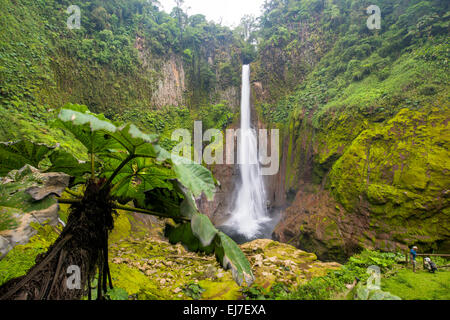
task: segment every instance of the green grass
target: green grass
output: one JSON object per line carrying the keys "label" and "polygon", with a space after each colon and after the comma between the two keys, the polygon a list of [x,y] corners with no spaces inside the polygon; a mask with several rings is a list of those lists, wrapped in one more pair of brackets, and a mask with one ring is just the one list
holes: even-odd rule
{"label": "green grass", "polygon": [[418,270],[417,273],[413,273],[411,269],[402,269],[395,275],[386,279],[382,279],[382,290],[400,297],[404,300],[446,300],[450,299],[450,271],[443,269],[433,274],[423,270]]}
{"label": "green grass", "polygon": [[[402,262],[406,259],[402,254],[386,253],[366,250],[354,256],[339,270],[331,271],[325,276],[316,278],[296,288],[275,287],[268,291],[257,286],[244,290],[244,296],[249,300],[259,300],[263,299],[276,300],[351,300],[359,299],[366,299],[358,293],[357,287],[350,290],[345,287],[353,282],[357,276],[360,281],[360,286],[365,289],[369,275],[366,268],[373,265],[378,266],[381,270],[381,289],[384,293],[384,297],[377,291],[368,292],[373,299],[390,299],[394,296],[399,297],[403,300],[450,300],[450,269],[441,269],[437,273],[432,274],[422,269],[422,257],[417,260],[418,269],[417,273],[413,273],[411,269],[406,269]],[[436,256],[434,260],[438,266],[448,265],[448,260]]]}

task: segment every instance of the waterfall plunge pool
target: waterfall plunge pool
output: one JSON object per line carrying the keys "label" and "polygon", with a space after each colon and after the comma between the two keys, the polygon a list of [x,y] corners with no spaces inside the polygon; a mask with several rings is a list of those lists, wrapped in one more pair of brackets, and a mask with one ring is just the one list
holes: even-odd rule
{"label": "waterfall plunge pool", "polygon": [[232,226],[226,225],[218,226],[217,229],[218,229],[226,234],[231,238],[238,244],[243,244],[258,239],[273,239],[272,234],[275,228],[280,221],[282,215],[283,209],[273,209],[269,211],[269,218],[264,223],[260,223],[259,227],[260,227],[259,231],[253,235],[249,237],[241,233],[235,228]]}

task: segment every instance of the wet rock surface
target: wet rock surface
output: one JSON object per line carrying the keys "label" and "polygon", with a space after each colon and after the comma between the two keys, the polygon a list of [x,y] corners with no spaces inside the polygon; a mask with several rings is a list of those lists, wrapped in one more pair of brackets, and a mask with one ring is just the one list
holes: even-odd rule
{"label": "wet rock surface", "polygon": [[[2,212],[10,212],[15,222],[15,227],[8,230],[0,231],[0,259],[16,246],[26,244],[37,232],[32,226],[33,222],[41,225],[49,225],[56,226],[59,222],[59,205],[55,204],[45,209],[25,213],[20,210],[0,206],[0,215]],[[56,195],[60,196],[69,183],[69,176],[62,173],[42,173],[37,169],[30,166],[26,166],[17,172],[19,173],[25,170],[30,170],[40,179],[40,184],[25,190],[36,201],[41,200],[50,195]],[[9,183],[13,180],[7,177],[0,184],[0,188],[4,185]]]}
{"label": "wet rock surface", "polygon": [[[189,252],[180,244],[174,246],[169,243],[159,234],[146,234],[138,237],[133,233],[124,238],[123,235],[130,231],[135,220],[122,217],[113,233],[122,237],[113,236],[112,239],[118,239],[110,245],[110,257],[112,275],[115,286],[125,289],[133,299],[192,299],[186,287],[190,284],[195,284],[206,290],[201,294],[201,299],[212,300],[234,300],[243,298],[242,289],[235,283],[230,270],[224,270],[214,257],[196,253]],[[265,239],[267,240],[257,240],[241,245],[242,250],[250,261],[255,278],[255,283],[265,288],[269,288],[276,283],[282,283],[292,288],[313,278],[324,275],[330,270],[337,269],[341,266],[336,263],[326,263],[318,261],[316,255],[299,250],[292,246]]]}
{"label": "wet rock surface", "polygon": [[291,205],[285,212],[274,233],[275,239],[315,253],[322,259],[343,261],[363,248],[391,251],[406,250],[407,246],[418,245],[424,250],[446,252],[450,249],[449,202],[449,158],[448,109],[433,108],[425,111],[403,109],[386,121],[377,122],[369,117],[342,115],[329,119],[318,128],[313,128],[306,117],[291,124],[283,148],[291,151],[283,154],[283,159],[287,164],[280,174],[285,177],[287,193],[293,195]]}

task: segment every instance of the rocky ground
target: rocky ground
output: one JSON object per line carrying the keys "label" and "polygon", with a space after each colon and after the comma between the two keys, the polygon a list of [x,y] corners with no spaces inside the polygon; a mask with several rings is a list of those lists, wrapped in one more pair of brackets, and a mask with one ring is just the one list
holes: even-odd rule
{"label": "rocky ground", "polygon": [[[214,300],[219,299],[234,300],[243,298],[242,288],[236,284],[230,271],[225,271],[213,256],[189,252],[180,244],[171,245],[163,235],[164,221],[144,215],[119,212],[115,222],[115,227],[110,236],[110,264],[113,283],[115,287],[125,290],[130,299],[137,299],[141,300],[156,299],[170,300],[175,299],[201,299]],[[268,240],[257,240],[240,246],[251,263],[257,286],[269,289],[278,282],[291,289],[316,277],[325,275],[330,270],[339,268],[340,264],[319,262],[315,254],[300,250],[290,245]],[[21,213],[16,215],[19,228],[12,230],[7,230],[0,233],[1,246],[0,269],[7,273],[0,276],[4,281],[24,274],[33,265],[37,254],[45,252],[57,236],[62,227],[60,218],[67,216],[68,205],[61,205],[59,211],[57,206],[46,211],[38,211],[28,214]],[[188,286],[200,291],[201,295],[191,290]],[[38,232],[41,225],[49,225]]]}
{"label": "rocky ground", "polygon": [[[142,221],[136,221],[136,216],[123,215],[116,221],[116,228],[111,237],[112,242],[110,251],[112,276],[115,286],[125,289],[130,296],[135,299],[191,299],[191,293],[185,288],[190,284],[195,284],[205,290],[201,295],[201,299],[214,300],[229,299],[234,300],[243,298],[242,289],[233,281],[231,271],[225,271],[216,260],[214,256],[207,256],[200,254],[187,252],[181,244],[173,246],[162,237],[160,224],[155,223],[151,232],[145,232],[142,228]],[[276,283],[283,283],[290,289],[315,277],[326,275],[328,270],[337,269],[341,266],[336,263],[325,263],[318,261],[316,255],[299,250],[289,245],[269,240],[257,240],[240,246],[252,265],[255,278],[255,283],[265,288],[269,288]]]}

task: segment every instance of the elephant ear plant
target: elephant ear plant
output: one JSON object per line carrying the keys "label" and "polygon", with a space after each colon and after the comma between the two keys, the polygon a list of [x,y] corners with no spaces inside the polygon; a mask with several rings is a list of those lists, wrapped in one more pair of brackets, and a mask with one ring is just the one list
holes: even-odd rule
{"label": "elephant ear plant", "polygon": [[[67,223],[59,237],[46,253],[37,257],[35,266],[24,276],[10,281],[0,287],[0,299],[80,299],[87,295],[91,299],[91,283],[97,278],[97,299],[101,299],[108,290],[113,288],[108,261],[108,236],[114,225],[116,209],[167,218],[166,234],[172,244],[182,242],[191,250],[214,254],[224,268],[231,269],[235,281],[241,285],[244,281],[250,286],[254,279],[249,262],[235,242],[214,227],[208,217],[199,213],[194,199],[203,193],[211,199],[215,191],[215,181],[209,170],[188,160],[173,156],[157,144],[157,136],[144,133],[132,124],[119,126],[100,115],[93,114],[84,106],[70,104],[60,111],[56,125],[82,143],[88,152],[86,163],[58,147],[51,147],[26,141],[0,143],[0,193],[0,206],[19,209],[25,212],[44,209],[59,203],[71,205]],[[76,265],[81,269],[81,290],[72,290],[66,287],[68,267]],[[56,176],[58,182],[46,178],[49,173]],[[62,198],[64,189],[69,196]]]}

